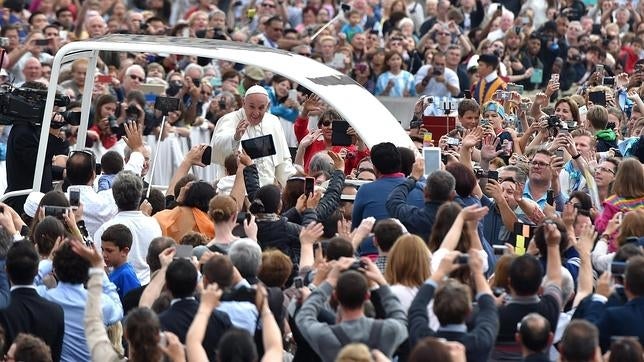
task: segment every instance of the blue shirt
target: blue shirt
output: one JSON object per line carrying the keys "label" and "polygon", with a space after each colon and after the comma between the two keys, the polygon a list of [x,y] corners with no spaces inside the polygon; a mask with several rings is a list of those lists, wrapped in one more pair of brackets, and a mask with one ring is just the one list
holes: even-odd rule
{"label": "blue shirt", "polygon": [[[65,320],[65,331],[63,342],[61,357],[61,361],[65,362],[90,361],[91,357],[87,345],[85,336],[84,317],[85,307],[87,303],[87,291],[82,284],[72,284],[59,282],[57,287],[48,290],[38,289],[39,294],[46,299],[55,303],[61,306],[64,312]],[[102,310],[105,325],[109,325],[120,321],[123,317],[123,310],[114,285],[104,275],[103,279]]]}
{"label": "blue shirt", "polygon": [[[414,76],[407,71],[403,70],[396,76],[389,71],[382,73],[378,78],[376,84],[375,95],[378,96],[383,95],[381,96],[403,97],[405,90],[409,92],[409,96],[416,96],[416,93],[414,81]],[[394,84],[389,93],[390,94],[383,94],[390,80],[393,80]]]}
{"label": "blue shirt", "polygon": [[[529,180],[525,184],[523,192],[523,197],[536,202],[541,210],[545,208],[547,201],[547,192],[542,195],[542,197],[537,200],[534,199],[530,191],[529,186]],[[555,205],[556,211],[563,212],[563,207],[568,199],[568,195],[561,191],[558,195],[555,195]]]}
{"label": "blue shirt", "polygon": [[135,273],[133,268],[130,263],[127,262],[114,269],[109,275],[109,280],[116,286],[119,297],[122,302],[124,295],[128,293],[131,290],[137,288],[141,286],[139,281]]}

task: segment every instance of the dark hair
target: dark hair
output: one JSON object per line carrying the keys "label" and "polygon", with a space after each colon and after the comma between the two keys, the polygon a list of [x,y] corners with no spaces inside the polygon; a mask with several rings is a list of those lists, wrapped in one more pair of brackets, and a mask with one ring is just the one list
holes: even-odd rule
{"label": "dark hair", "polygon": [[193,295],[197,284],[198,273],[194,265],[189,260],[180,258],[172,261],[168,266],[165,277],[166,279],[166,286],[174,298],[185,298]]}
{"label": "dark hair", "polygon": [[644,283],[641,281],[644,280],[644,256],[634,256],[627,261],[625,273],[625,287],[633,294],[638,297],[644,296]]}
{"label": "dark hair", "polygon": [[158,361],[162,359],[163,354],[158,345],[159,344],[161,328],[159,319],[156,313],[148,308],[143,307],[132,309],[125,318],[123,325],[124,333],[130,347],[131,355],[130,361],[136,362],[153,361]]}
{"label": "dark hair", "polygon": [[126,248],[131,248],[133,240],[133,236],[132,233],[128,227],[122,224],[115,224],[110,226],[105,230],[101,236],[101,242],[110,242],[114,244],[119,250]]}
{"label": "dark hair", "polygon": [[425,337],[414,346],[407,361],[410,362],[445,361],[453,361],[449,346],[441,339],[432,337]]}
{"label": "dark hair", "polygon": [[71,185],[87,185],[91,180],[94,175],[96,161],[91,150],[86,150],[72,153],[67,160],[66,165],[66,177]]}
{"label": "dark hair", "polygon": [[399,149],[392,143],[388,142],[384,142],[374,145],[371,149],[371,159],[375,169],[381,174],[393,174],[401,171],[401,159]]}
{"label": "dark hair", "polygon": [[229,175],[234,175],[237,173],[238,165],[238,157],[236,153],[232,153],[225,158],[224,162],[224,166],[226,170],[226,174]]}
{"label": "dark hair", "polygon": [[541,264],[537,258],[531,255],[526,254],[518,257],[511,263],[509,273],[510,285],[514,291],[521,296],[526,296],[535,295],[538,291],[542,281],[543,269]]}
{"label": "dark hair", "polygon": [[45,362],[52,362],[51,348],[40,338],[31,334],[21,333],[20,332],[13,342],[16,346],[13,357],[15,361]]}
{"label": "dark hair", "polygon": [[578,211],[583,210],[589,211],[592,207],[592,202],[590,196],[586,193],[582,191],[577,191],[570,194],[569,195],[568,201],[572,200],[574,198],[578,200],[579,201],[578,210]]}
{"label": "dark hair", "polygon": [[373,228],[374,238],[378,245],[380,249],[384,252],[388,252],[393,246],[396,241],[403,233],[403,229],[399,223],[392,219],[384,219],[376,222]]}
{"label": "dark hair", "polygon": [[569,324],[565,330],[559,345],[559,351],[563,360],[570,361],[588,361],[592,359],[599,344],[599,333],[597,327],[585,320],[579,319],[574,319]]}
{"label": "dark hair", "polygon": [[354,249],[351,243],[347,240],[341,237],[334,237],[328,241],[328,244],[326,248],[326,255],[327,261],[338,260],[342,257],[353,257],[354,253]]}
{"label": "dark hair", "polygon": [[111,174],[109,175],[116,174],[123,170],[124,164],[124,160],[118,152],[114,151],[107,151],[101,158],[101,168],[104,174]]}
{"label": "dark hair", "polygon": [[470,111],[480,113],[480,107],[476,100],[472,99],[464,99],[459,103],[457,112],[459,117],[463,117],[464,116],[466,112]]}
{"label": "dark hair", "polygon": [[29,17],[28,19],[28,23],[33,26],[32,21],[35,16],[42,15],[47,16],[41,11],[34,11]]}
{"label": "dark hair", "polygon": [[416,156],[414,152],[410,149],[402,146],[398,148],[401,160],[401,171],[405,176],[409,176],[412,171]]}
{"label": "dark hair", "polygon": [[140,203],[147,199],[147,201],[152,205],[152,210],[151,217],[157,213],[166,209],[166,198],[163,192],[156,188],[152,188],[148,197],[146,197],[147,191],[146,187],[142,192],[142,197]]}
{"label": "dark hair", "polygon": [[37,224],[35,226],[32,237],[32,240],[37,246],[38,253],[43,256],[49,256],[54,245],[58,237],[65,237],[65,228],[62,222],[55,217],[51,216],[47,216]]}
{"label": "dark hair", "polygon": [[183,235],[179,241],[179,245],[189,245],[193,247],[194,247],[207,244],[208,241],[204,234],[198,232],[190,231]]}
{"label": "dark hair", "polygon": [[369,291],[367,279],[362,273],[353,270],[349,270],[342,273],[338,279],[335,291],[337,299],[341,306],[347,309],[356,309],[361,308],[366,298],[368,291]]}
{"label": "dark hair", "polygon": [[[439,207],[428,241],[428,248],[433,252],[438,250],[443,240],[449,231],[452,225],[463,208],[457,202],[446,202]],[[464,224],[462,233],[457,245],[457,250],[467,253],[470,247],[470,241],[466,231],[470,227],[466,224]]]}
{"label": "dark hair", "polygon": [[[38,206],[38,208],[45,206],[51,206],[70,207],[69,201],[64,193],[60,191],[55,191],[53,190],[46,193],[42,198]],[[38,212],[36,212],[31,224],[28,239],[34,241],[34,234],[36,226],[40,221]]]}
{"label": "dark hair", "polygon": [[[545,238],[545,222],[536,227],[534,232],[533,241],[537,247],[540,253],[540,257],[547,258],[547,244]],[[559,244],[559,248],[560,254],[562,257],[564,252],[568,247],[568,234],[565,226],[562,222],[558,220],[548,219],[547,221],[553,222],[557,227],[561,234],[561,238]]]}
{"label": "dark hair", "polygon": [[247,330],[234,327],[232,327],[225,332],[221,337],[217,345],[217,360],[222,362],[226,361],[241,362],[255,362],[259,360],[257,349],[253,338]]}
{"label": "dark hair", "polygon": [[279,213],[280,205],[280,197],[281,195],[279,187],[273,184],[262,186],[256,193],[255,198],[249,207],[249,211],[253,214],[262,214]]}
{"label": "dark hair", "polygon": [[643,353],[642,349],[642,345],[638,341],[636,336],[632,338],[620,338],[612,342],[610,349],[610,354],[608,362],[620,362],[624,361],[635,362],[640,362],[644,361]]}
{"label": "dark hair", "polygon": [[207,260],[202,269],[203,277],[210,283],[216,283],[219,288],[227,288],[231,286],[234,272],[234,267],[229,257],[225,255],[216,254]]}
{"label": "dark hair", "polygon": [[[97,98],[96,103],[94,109],[94,124],[98,123],[101,119],[100,111],[102,106],[109,103],[113,103],[118,105],[118,101],[116,97],[110,94],[103,94]],[[110,152],[115,152],[113,151],[107,151]],[[102,160],[101,163],[102,165]]]}
{"label": "dark hair", "polygon": [[116,177],[112,185],[112,192],[116,205],[120,211],[130,211],[137,210],[140,204],[140,200],[142,195],[143,185],[141,178],[130,171],[121,171]]}
{"label": "dark hair", "polygon": [[287,80],[290,82],[291,82],[289,79],[281,75],[277,74],[276,74],[272,77],[271,82],[272,83],[280,83],[286,80]]}
{"label": "dark hair", "polygon": [[518,332],[521,337],[521,344],[529,350],[535,352],[541,352],[549,345],[551,328],[549,320],[537,313],[530,313],[521,320],[520,326]]}
{"label": "dark hair", "polygon": [[471,294],[469,287],[453,279],[450,279],[437,289],[434,300],[433,309],[441,325],[456,324],[462,324],[468,316],[471,310]]}
{"label": "dark hair", "polygon": [[198,181],[192,183],[190,187],[185,191],[185,196],[184,194],[180,206],[192,207],[196,208],[206,213],[208,212],[208,205],[210,200],[214,197],[216,193],[214,187],[209,183],[202,181]]}
{"label": "dark hair", "polygon": [[455,182],[455,191],[459,196],[464,198],[470,196],[474,189],[477,183],[476,177],[472,169],[460,163],[449,163],[445,168],[445,170],[454,176]]}
{"label": "dark hair", "polygon": [[340,210],[336,210],[325,219],[321,221],[323,225],[324,229],[323,236],[324,239],[331,239],[336,235],[338,230],[337,225],[338,221],[344,218],[344,213]]}
{"label": "dark hair", "polygon": [[446,171],[439,170],[431,173],[427,176],[425,191],[425,195],[429,200],[437,202],[444,202],[450,200],[452,193],[455,189],[456,181],[453,175]]}
{"label": "dark hair", "polygon": [[13,243],[7,254],[6,263],[6,271],[10,280],[13,285],[29,285],[33,284],[34,279],[38,272],[39,257],[33,246],[29,241],[24,240]]}
{"label": "dark hair", "polygon": [[179,196],[181,189],[182,188],[188,184],[188,183],[198,181],[197,177],[195,175],[191,174],[187,174],[179,179],[175,185],[174,190],[173,189],[175,198]]}
{"label": "dark hair", "polygon": [[152,240],[149,245],[146,257],[146,263],[148,264],[151,273],[160,269],[161,267],[160,261],[158,255],[164,250],[171,247],[175,246],[176,242],[172,238],[166,237],[160,236],[162,237],[157,237]]}
{"label": "dark hair", "polygon": [[82,284],[86,282],[88,278],[88,272],[91,264],[85,259],[81,257],[72,250],[71,246],[68,242],[64,242],[54,255],[53,264],[53,268],[58,281],[71,284]]}

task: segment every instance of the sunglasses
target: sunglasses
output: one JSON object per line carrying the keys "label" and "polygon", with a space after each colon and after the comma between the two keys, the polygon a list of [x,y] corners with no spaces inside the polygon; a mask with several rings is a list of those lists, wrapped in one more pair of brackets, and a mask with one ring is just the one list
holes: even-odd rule
{"label": "sunglasses", "polygon": [[144,82],[145,79],[136,75],[132,74],[130,74],[129,77],[133,80],[138,80],[140,82]]}
{"label": "sunglasses", "polygon": [[261,6],[264,7],[274,8],[277,7],[273,4],[262,3]]}
{"label": "sunglasses", "polygon": [[327,120],[323,120],[325,121],[320,121],[319,124],[325,127],[327,127],[331,126],[331,121]]}

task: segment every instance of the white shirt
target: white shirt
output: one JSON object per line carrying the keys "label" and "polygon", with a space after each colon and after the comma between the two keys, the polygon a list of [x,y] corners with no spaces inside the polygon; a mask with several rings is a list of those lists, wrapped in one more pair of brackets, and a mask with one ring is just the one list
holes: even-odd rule
{"label": "white shirt", "polygon": [[[444,68],[444,73],[445,83],[441,83],[436,81],[435,77],[431,77],[425,88],[420,94],[439,97],[451,97],[452,95],[447,86],[447,84],[460,90],[459,79],[457,74],[452,70],[448,68]],[[417,85],[421,83],[431,70],[432,66],[428,64],[429,65],[424,65],[419,69],[414,78],[414,84]]]}
{"label": "white shirt", "polygon": [[[410,287],[398,284],[390,285],[391,292],[397,297],[401,304],[406,315],[413,300],[418,293],[419,287]],[[434,331],[438,330],[440,323],[433,310],[433,300],[431,300],[427,307],[429,320],[429,327]]]}
{"label": "white shirt", "polygon": [[[254,162],[258,167],[260,186],[272,184],[276,178],[281,185],[286,185],[286,180],[292,175],[296,173],[296,169],[293,165],[290,157],[290,153],[282,127],[278,118],[270,113],[265,113],[261,122],[255,126],[249,126],[244,135],[240,138],[243,140],[271,134],[272,136],[276,151],[275,155],[255,159]],[[237,125],[246,118],[243,108],[227,114],[219,119],[215,128],[211,142],[213,152],[212,157],[212,163],[217,165],[219,175],[225,175],[224,161],[227,156],[241,149],[241,142],[234,139],[234,136]]]}
{"label": "white shirt", "polygon": [[100,253],[101,251],[101,237],[103,233],[109,226],[117,224],[123,224],[132,232],[133,240],[128,256],[128,261],[132,266],[141,284],[148,284],[150,279],[150,271],[146,259],[147,254],[150,243],[154,238],[162,236],[162,231],[156,219],[145,215],[140,211],[120,211],[114,218],[108,221],[99,228],[94,235],[94,244]]}
{"label": "white shirt", "polygon": [[[443,248],[439,248],[432,256],[431,262],[430,267],[431,265],[431,272],[433,273],[437,271],[441,261],[441,260],[451,251]],[[483,263],[483,272],[487,272],[488,268],[488,257],[487,253],[483,250],[478,250],[479,255]]]}
{"label": "white shirt", "polygon": [[105,190],[97,193],[92,186],[84,185],[71,185],[68,189],[67,195],[69,198],[69,190],[80,190],[80,201],[83,206],[83,217],[87,229],[90,236],[94,234],[103,224],[111,219],[117,214],[118,210],[113,197],[111,190]]}

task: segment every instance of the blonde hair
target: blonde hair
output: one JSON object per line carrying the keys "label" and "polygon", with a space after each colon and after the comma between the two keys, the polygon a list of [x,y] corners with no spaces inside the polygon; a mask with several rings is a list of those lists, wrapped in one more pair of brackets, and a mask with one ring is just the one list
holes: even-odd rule
{"label": "blonde hair", "polygon": [[619,233],[616,239],[617,243],[620,247],[625,244],[627,238],[635,236],[635,237],[644,236],[644,209],[639,209],[637,210],[629,211],[624,214],[622,222],[619,229]]}
{"label": "blonde hair", "polygon": [[388,253],[387,262],[385,270],[385,278],[391,284],[398,284],[410,287],[416,287],[422,285],[423,282],[430,277],[430,260],[431,254],[425,243],[419,236],[411,234],[404,234],[396,240],[393,246]]}
{"label": "blonde hair", "polygon": [[343,347],[338,354],[334,362],[374,362],[371,353],[368,347],[361,343],[350,343]]}

